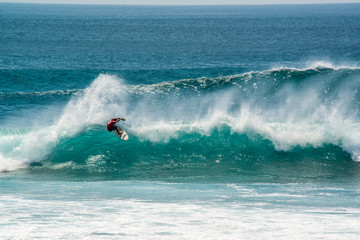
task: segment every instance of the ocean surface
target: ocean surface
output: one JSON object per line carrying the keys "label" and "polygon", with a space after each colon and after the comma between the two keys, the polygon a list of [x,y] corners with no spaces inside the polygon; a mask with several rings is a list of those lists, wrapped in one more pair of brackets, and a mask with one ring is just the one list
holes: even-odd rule
{"label": "ocean surface", "polygon": [[[243,6],[113,6],[91,5],[40,5],[0,3],[0,239],[310,239],[360,239],[360,4]],[[125,142],[106,130],[106,124],[113,116],[127,119],[119,125],[128,132],[130,139]]]}

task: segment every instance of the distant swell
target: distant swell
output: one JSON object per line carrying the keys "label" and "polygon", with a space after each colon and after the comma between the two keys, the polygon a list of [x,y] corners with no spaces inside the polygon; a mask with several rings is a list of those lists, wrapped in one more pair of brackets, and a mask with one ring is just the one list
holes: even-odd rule
{"label": "distant swell", "polygon": [[78,95],[83,91],[81,90],[54,90],[54,91],[36,92],[9,92],[11,93],[4,92],[0,92],[0,97],[11,97],[28,96],[34,96],[34,97],[39,96],[43,96],[62,95]]}
{"label": "distant swell", "polygon": [[[345,159],[350,157],[356,161],[360,161],[360,114],[359,110],[360,96],[360,68],[318,63],[303,69],[281,68],[213,78],[186,79],[149,85],[130,85],[115,75],[101,74],[85,90],[64,90],[40,93],[1,93],[0,98],[30,94],[35,97],[58,94],[68,94],[72,96],[60,115],[48,127],[34,126],[28,128],[0,129],[0,171],[13,170],[38,162],[48,169],[83,169],[108,172],[116,172],[134,169],[146,171],[147,166],[160,172],[169,169],[176,171],[184,167],[191,169],[217,169],[225,175],[227,167],[235,169],[240,166],[242,170],[271,162],[288,161],[288,156],[280,153],[289,153],[293,159],[312,158],[313,162],[332,159]],[[129,133],[131,139],[127,142],[121,141],[105,129],[106,122],[114,116],[125,117],[127,121],[120,123]]]}

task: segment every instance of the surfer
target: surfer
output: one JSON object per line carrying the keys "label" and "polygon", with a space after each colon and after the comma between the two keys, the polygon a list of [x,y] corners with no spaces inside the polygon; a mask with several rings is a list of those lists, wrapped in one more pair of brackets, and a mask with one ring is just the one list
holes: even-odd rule
{"label": "surfer", "polygon": [[114,130],[119,134],[117,135],[121,135],[123,131],[121,128],[122,127],[116,126],[116,123],[122,120],[122,121],[126,121],[125,120],[124,118],[113,118],[108,122],[107,126],[107,130],[110,132]]}

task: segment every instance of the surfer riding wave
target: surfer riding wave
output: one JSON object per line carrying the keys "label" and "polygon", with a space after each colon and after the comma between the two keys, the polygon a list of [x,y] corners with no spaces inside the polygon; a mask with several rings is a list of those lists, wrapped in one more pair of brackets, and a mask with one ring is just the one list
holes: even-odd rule
{"label": "surfer riding wave", "polygon": [[119,135],[121,135],[123,133],[123,129],[121,127],[117,126],[116,127],[116,123],[122,120],[122,121],[126,121],[125,120],[124,118],[113,118],[108,122],[107,126],[107,130],[110,132],[115,130],[118,134]]}

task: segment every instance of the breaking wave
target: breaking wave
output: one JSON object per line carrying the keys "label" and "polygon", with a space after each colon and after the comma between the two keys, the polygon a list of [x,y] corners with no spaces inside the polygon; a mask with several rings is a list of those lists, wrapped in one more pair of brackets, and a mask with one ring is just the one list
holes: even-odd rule
{"label": "breaking wave", "polygon": [[[115,75],[101,74],[85,90],[65,90],[42,93],[32,93],[33,96],[71,95],[61,114],[44,128],[35,125],[30,128],[0,128],[0,171],[8,171],[31,166],[55,170],[62,169],[72,170],[77,169],[98,172],[111,172],[133,174],[129,169],[141,169],[143,175],[150,169],[166,173],[170,168],[173,173],[180,174],[179,169],[186,168],[188,174],[196,169],[202,169],[199,174],[204,174],[210,169],[220,174],[227,174],[231,171],[282,161],[297,161],[312,158],[310,162],[327,161],[336,159],[337,164],[344,164],[344,159],[360,160],[360,95],[359,91],[360,69],[356,67],[342,66],[335,67],[330,64],[317,64],[303,69],[288,68],[284,67],[263,71],[254,71],[235,75],[211,78],[186,79],[147,85],[131,85]],[[113,134],[107,132],[105,126],[108,120],[113,117],[125,117],[127,121],[120,124],[128,131],[131,139],[127,142],[121,141]],[[0,96],[6,100],[14,94],[20,97],[31,93],[4,93]]]}

